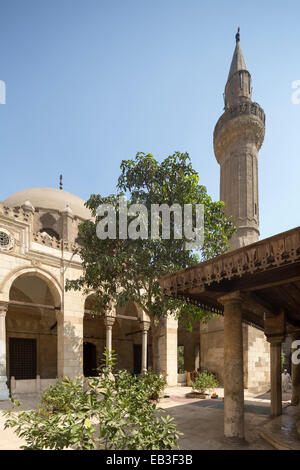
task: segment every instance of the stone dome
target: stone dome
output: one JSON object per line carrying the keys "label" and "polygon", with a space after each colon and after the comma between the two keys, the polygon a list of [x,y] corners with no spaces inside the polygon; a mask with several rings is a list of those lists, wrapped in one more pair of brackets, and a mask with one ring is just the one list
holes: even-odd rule
{"label": "stone dome", "polygon": [[60,212],[64,211],[68,205],[73,215],[84,219],[91,219],[91,211],[84,206],[85,201],[77,196],[66,191],[54,188],[30,188],[15,193],[4,200],[3,205],[10,208],[22,206],[27,200],[35,207],[33,208],[56,210]]}

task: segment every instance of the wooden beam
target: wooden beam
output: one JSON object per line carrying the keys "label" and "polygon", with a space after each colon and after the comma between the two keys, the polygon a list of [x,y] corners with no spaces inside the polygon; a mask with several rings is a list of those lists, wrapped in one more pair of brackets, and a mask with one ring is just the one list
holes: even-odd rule
{"label": "wooden beam", "polygon": [[[138,317],[123,315],[116,314],[115,318],[120,319],[135,321],[139,320],[139,318]],[[102,313],[98,313],[91,310],[85,310],[85,312],[83,313],[94,315],[99,317],[100,318],[105,318],[105,315]]]}
{"label": "wooden beam", "polygon": [[259,313],[262,317],[263,318],[265,313],[266,314],[270,315],[275,315],[278,313],[278,309],[272,305],[260,295],[254,292],[249,291],[251,292],[246,292],[244,293],[245,297],[247,300],[246,301],[250,307],[254,312],[255,313]]}
{"label": "wooden beam", "polygon": [[231,290],[242,290],[246,291],[261,290],[263,289],[291,283],[300,280],[300,263],[296,263],[293,265],[289,265],[251,274],[245,275],[239,279],[234,279],[227,282],[231,284]]}

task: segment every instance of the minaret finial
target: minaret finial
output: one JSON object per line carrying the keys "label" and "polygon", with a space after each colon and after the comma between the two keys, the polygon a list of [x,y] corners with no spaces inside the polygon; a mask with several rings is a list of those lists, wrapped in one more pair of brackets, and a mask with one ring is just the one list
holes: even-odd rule
{"label": "minaret finial", "polygon": [[62,190],[63,188],[63,176],[61,173],[60,178],[59,189]]}
{"label": "minaret finial", "polygon": [[235,37],[236,38],[236,42],[239,42],[240,40],[240,28],[239,26]]}

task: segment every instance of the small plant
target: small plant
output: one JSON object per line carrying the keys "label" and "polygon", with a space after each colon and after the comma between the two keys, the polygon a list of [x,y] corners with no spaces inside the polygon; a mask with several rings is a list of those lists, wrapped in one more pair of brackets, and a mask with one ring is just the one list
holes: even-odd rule
{"label": "small plant", "polygon": [[184,369],[184,347],[183,345],[179,345],[178,348],[178,373],[182,373],[179,371]]}
{"label": "small plant", "polygon": [[148,391],[148,395],[150,400],[158,400],[163,394],[164,390],[166,386],[166,380],[162,375],[155,372],[151,369],[148,369],[144,374],[140,376],[140,379],[147,389]]}
{"label": "small plant", "polygon": [[191,383],[192,389],[202,394],[206,394],[206,392],[210,390],[219,386],[219,383],[216,378],[215,375],[205,370],[201,373],[199,373]]}
{"label": "small plant", "polygon": [[[99,376],[93,377],[83,384],[82,379],[73,379],[63,378],[43,393],[41,400],[41,406],[36,411],[18,411],[14,409],[2,413],[6,416],[5,428],[14,428],[16,434],[25,440],[26,444],[21,448],[34,450],[49,449],[60,450],[65,449],[94,450],[169,450],[178,447],[178,438],[180,434],[177,430],[173,419],[169,416],[160,416],[156,413],[157,409],[156,404],[150,402],[150,397],[159,396],[165,385],[164,378],[155,374],[151,371],[143,375],[134,377],[126,370],[114,371],[115,355],[105,352],[104,365],[101,369]],[[19,402],[12,400],[14,406],[20,406]]]}
{"label": "small plant", "polygon": [[281,365],[282,369],[283,369],[285,362],[285,355],[283,351],[281,351]]}

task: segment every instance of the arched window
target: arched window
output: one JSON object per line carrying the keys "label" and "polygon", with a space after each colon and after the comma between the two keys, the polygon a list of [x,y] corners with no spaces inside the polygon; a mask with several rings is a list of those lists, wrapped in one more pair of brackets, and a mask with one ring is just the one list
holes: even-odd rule
{"label": "arched window", "polygon": [[239,72],[239,79],[240,87],[242,90],[243,82],[243,76],[242,72]]}

